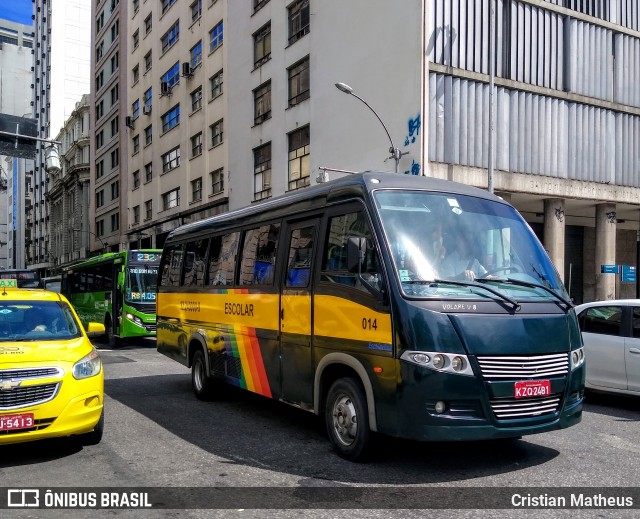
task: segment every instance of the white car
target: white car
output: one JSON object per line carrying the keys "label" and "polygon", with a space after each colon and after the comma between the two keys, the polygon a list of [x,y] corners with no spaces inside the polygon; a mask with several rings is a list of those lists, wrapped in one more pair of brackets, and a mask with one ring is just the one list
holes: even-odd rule
{"label": "white car", "polygon": [[612,300],[587,303],[575,307],[584,343],[586,374],[586,387],[591,389],[640,396],[640,299],[630,299],[626,300]]}

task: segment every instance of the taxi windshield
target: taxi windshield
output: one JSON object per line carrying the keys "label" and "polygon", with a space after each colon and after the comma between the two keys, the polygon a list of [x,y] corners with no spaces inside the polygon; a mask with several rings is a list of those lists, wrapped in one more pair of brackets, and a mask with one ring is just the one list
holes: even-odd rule
{"label": "taxi windshield", "polygon": [[81,330],[69,306],[63,302],[49,301],[4,301],[0,302],[0,342],[30,341],[65,340],[81,337]]}
{"label": "taxi windshield", "polygon": [[155,304],[156,289],[157,285],[158,265],[140,265],[127,268],[127,283],[125,293],[125,300],[130,303],[146,303]]}
{"label": "taxi windshield", "polygon": [[375,193],[375,200],[394,265],[404,293],[410,296],[495,298],[497,292],[514,300],[537,299],[553,299],[555,294],[563,300],[568,298],[561,279],[537,238],[516,210],[507,204],[466,195],[420,191],[381,190]]}

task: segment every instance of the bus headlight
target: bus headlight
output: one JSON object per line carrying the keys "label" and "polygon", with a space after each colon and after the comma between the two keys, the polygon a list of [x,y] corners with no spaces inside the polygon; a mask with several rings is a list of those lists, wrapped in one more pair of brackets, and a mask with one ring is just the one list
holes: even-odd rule
{"label": "bus headlight", "polygon": [[72,371],[74,378],[79,380],[94,376],[100,373],[101,367],[101,361],[97,350],[94,348],[90,353],[74,364]]}
{"label": "bus headlight", "polygon": [[574,370],[581,366],[585,362],[584,352],[584,348],[580,348],[575,350],[570,351],[571,365],[571,369]]}
{"label": "bus headlight", "polygon": [[401,359],[409,362],[415,365],[431,369],[432,370],[447,373],[469,376],[474,376],[474,372],[466,355],[454,354],[441,352],[406,351],[402,354]]}
{"label": "bus headlight", "polygon": [[143,324],[142,320],[138,317],[130,313],[127,313],[126,316],[127,319],[133,322],[137,325],[139,326],[143,326]]}

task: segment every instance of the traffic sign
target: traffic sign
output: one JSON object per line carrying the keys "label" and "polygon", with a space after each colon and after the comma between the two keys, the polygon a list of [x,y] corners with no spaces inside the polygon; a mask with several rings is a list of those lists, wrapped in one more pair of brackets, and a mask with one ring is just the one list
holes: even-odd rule
{"label": "traffic sign", "polygon": [[614,274],[618,274],[619,270],[618,265],[601,265],[601,273],[606,274],[610,274],[608,273]]}
{"label": "traffic sign", "polygon": [[626,265],[622,265],[622,277],[621,282],[630,282],[635,283],[637,278],[636,273],[636,266]]}

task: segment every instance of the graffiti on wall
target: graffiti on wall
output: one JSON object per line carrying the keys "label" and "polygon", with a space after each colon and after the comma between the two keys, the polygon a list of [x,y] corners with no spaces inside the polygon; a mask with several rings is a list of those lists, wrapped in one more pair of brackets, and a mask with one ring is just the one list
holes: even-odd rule
{"label": "graffiti on wall", "polygon": [[[414,117],[409,117],[407,124],[408,130],[404,140],[404,148],[410,148],[416,144],[418,136],[420,135],[421,121],[421,116],[419,113]],[[404,171],[405,174],[412,175],[420,175],[421,168],[420,164],[413,158],[410,168]],[[410,153],[409,149],[406,153]],[[419,148],[419,141],[418,146]]]}

